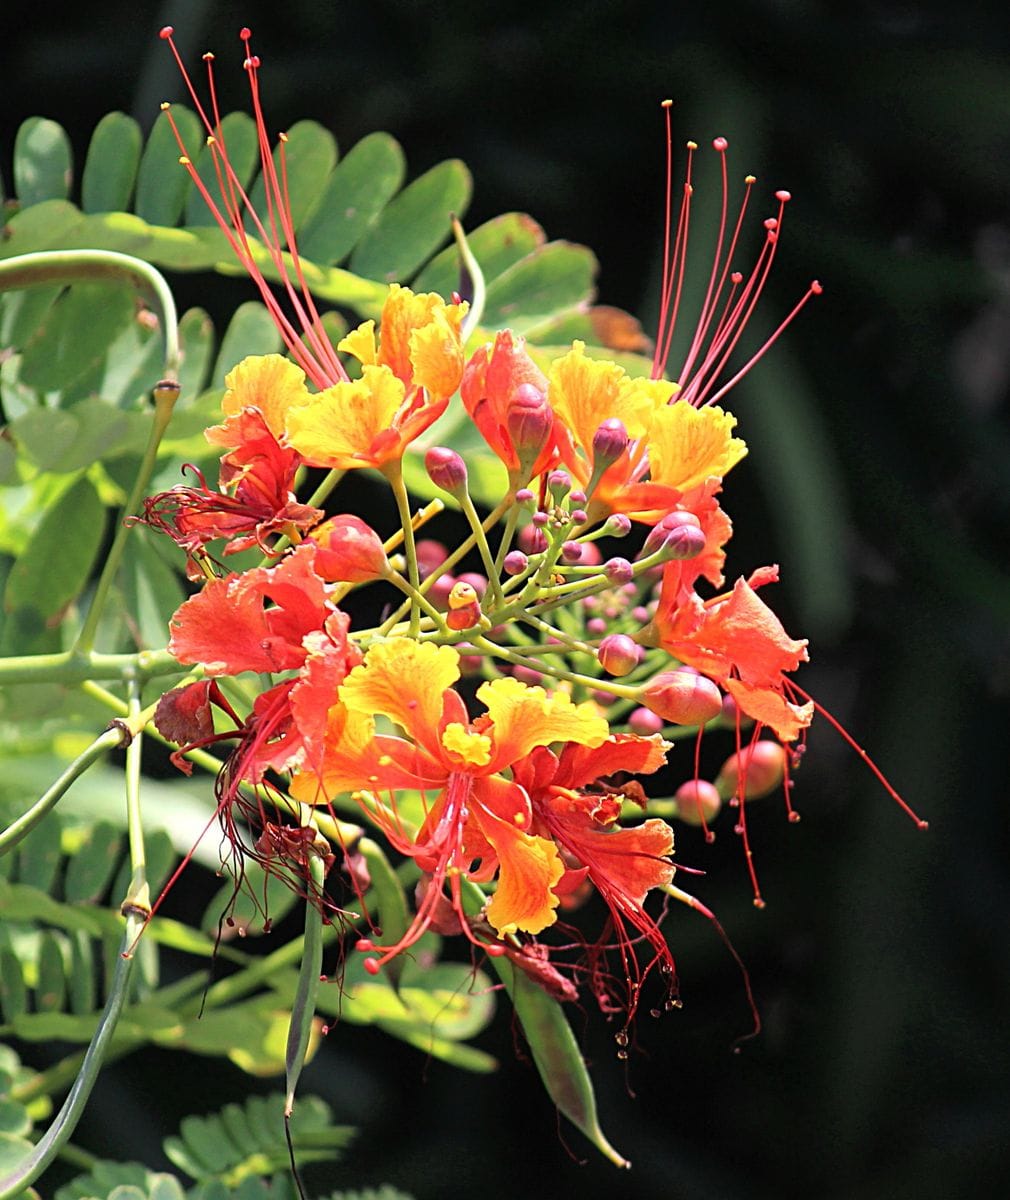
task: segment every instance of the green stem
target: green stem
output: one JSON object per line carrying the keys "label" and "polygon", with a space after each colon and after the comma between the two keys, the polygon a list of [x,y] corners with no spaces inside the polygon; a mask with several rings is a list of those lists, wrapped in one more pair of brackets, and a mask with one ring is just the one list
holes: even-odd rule
{"label": "green stem", "polygon": [[21,1195],[49,1166],[72,1135],[96,1081],[107,1050],[114,1035],[127,995],[133,961],[127,953],[143,929],[143,918],[131,913],[127,919],[112,985],[101,1019],[86,1053],[81,1069],[62,1107],[49,1128],[34,1147],[0,1183],[0,1200],[8,1200]]}
{"label": "green stem", "polygon": [[504,599],[499,578],[499,572],[490,550],[482,523],[469,494],[464,489],[458,497],[462,510],[471,528],[475,543],[486,573],[493,598],[496,605],[503,605]]}
{"label": "green stem", "polygon": [[9,258],[0,262],[0,292],[54,283],[70,283],[76,280],[123,279],[133,284],[153,305],[159,318],[164,342],[164,371],[166,378],[176,380],[180,361],[177,312],[173,296],[164,276],[152,265],[138,258],[111,250],[78,249],[39,251]]}
{"label": "green stem", "polygon": [[134,674],[145,679],[175,673],[185,668],[166,650],[142,651],[131,654],[109,654],[90,651],[86,653],[73,650],[58,653],[11,657],[0,659],[0,685],[27,683],[45,683],[78,684],[88,680],[121,680]]}
{"label": "green stem", "polygon": [[495,560],[495,575],[500,575],[503,568],[504,560],[509,551],[521,510],[519,505],[513,504],[506,517],[506,522]]}
{"label": "green stem", "polygon": [[[472,533],[433,571],[426,577],[419,590],[425,595],[437,580],[456,565],[468,553],[473,549],[475,542]],[[494,526],[512,503],[511,497],[507,496],[488,516],[480,525],[485,533]],[[404,604],[389,617],[377,631],[378,636],[385,636],[401,621],[408,611],[408,605]]]}
{"label": "green stem", "polygon": [[[140,799],[141,762],[143,738],[142,731],[138,729],[126,750],[126,768],[125,775],[128,835],[131,863],[131,881],[123,903],[124,911],[138,911],[145,921],[150,914],[151,899],[146,873],[146,855]],[[136,724],[141,717],[140,700],[140,686],[135,678],[129,681],[128,716],[132,724]]]}
{"label": "green stem", "polygon": [[14,849],[42,820],[55,806],[70,787],[85,771],[110,750],[122,746],[129,735],[123,728],[116,726],[105,731],[84,751],[74,760],[42,796],[25,812],[0,834],[0,857]]}
{"label": "green stem", "polygon": [[[409,582],[415,593],[420,589],[420,579],[409,499],[402,473],[402,465],[399,460],[393,460],[385,465],[384,472],[392,488],[402,527]],[[420,606],[417,600],[411,595],[409,623],[410,636],[417,638],[420,631]]]}
{"label": "green stem", "polygon": [[310,875],[308,896],[305,905],[305,931],[303,941],[303,950],[297,988],[290,1019],[286,1053],[286,1084],[285,1119],[289,1118],[294,1104],[294,1094],[304,1063],[310,1039],[322,967],[323,941],[323,927],[322,898],[325,881],[324,861],[319,853],[310,852],[308,864]]}
{"label": "green stem", "polygon": [[144,454],[129,496],[119,517],[114,539],[105,562],[83,625],[73,648],[78,653],[89,653],[92,649],[100,618],[120,564],[131,528],[127,518],[135,516],[155,468],[160,443],[170,422],[179,391],[178,384],[167,380],[155,386],[154,393],[155,405],[153,422]]}

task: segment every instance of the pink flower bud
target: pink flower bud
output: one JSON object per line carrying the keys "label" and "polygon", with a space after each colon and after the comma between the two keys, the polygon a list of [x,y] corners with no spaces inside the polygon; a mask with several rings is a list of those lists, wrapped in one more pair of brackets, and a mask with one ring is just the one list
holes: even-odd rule
{"label": "pink flower bud", "polygon": [[384,577],[389,573],[389,565],[383,545],[375,531],[356,515],[342,514],[328,520],[313,531],[309,540],[316,542],[315,570],[324,579],[330,582],[360,583]]}
{"label": "pink flower bud", "polygon": [[533,384],[524,383],[516,387],[508,404],[506,415],[506,426],[509,438],[518,458],[521,473],[528,478],[534,464],[546,445],[553,426],[553,414],[544,393]]}
{"label": "pink flower bud", "polygon": [[786,751],[779,743],[768,739],[761,739],[729,757],[723,765],[714,785],[725,799],[740,794],[740,776],[744,772],[743,791],[744,798],[749,800],[761,798],[770,794],[782,783],[785,775]]}
{"label": "pink flower bud", "polygon": [[415,549],[420,577],[423,580],[445,561],[448,556],[448,550],[442,542],[434,539],[420,539],[416,543]]}
{"label": "pink flower bud", "polygon": [[488,581],[484,575],[477,572],[465,572],[457,575],[457,582],[468,584],[473,588],[478,599],[482,599],[487,589]]}
{"label": "pink flower bud", "polygon": [[443,447],[433,447],[425,454],[425,466],[430,478],[436,485],[452,495],[458,495],[465,491],[467,484],[467,470],[464,460],[456,451]]}
{"label": "pink flower bud", "polygon": [[690,825],[704,825],[715,819],[722,807],[722,798],[713,783],[701,780],[689,780],[682,784],[674,795],[679,819]]}
{"label": "pink flower bud", "polygon": [[591,617],[586,623],[586,627],[587,631],[590,635],[595,636],[605,633],[608,627],[608,622],[601,617]]}
{"label": "pink flower bud", "polygon": [[680,668],[658,674],[640,690],[639,697],[646,706],[670,723],[684,725],[702,725],[721,713],[722,695],[719,689],[712,681],[690,668]]}
{"label": "pink flower bud", "polygon": [[548,488],[558,502],[567,495],[571,488],[571,478],[567,472],[559,469],[551,472],[547,477]]}
{"label": "pink flower bud", "polygon": [[503,568],[506,574],[511,576],[515,576],[520,574],[527,569],[529,561],[527,555],[520,550],[513,550],[506,555],[503,561]]}
{"label": "pink flower bud", "polygon": [[663,549],[665,559],[687,559],[695,557],[704,550],[706,540],[697,517],[692,513],[678,510],[665,515],[649,533],[643,546],[641,557],[647,557]]}
{"label": "pink flower bud", "polygon": [[634,577],[634,573],[632,565],[627,559],[619,557],[613,557],[604,564],[604,572],[610,582],[616,586],[631,583]]}
{"label": "pink flower bud", "polygon": [[426,592],[427,597],[434,607],[444,611],[447,606],[449,596],[456,582],[455,577],[448,573],[439,577]]}
{"label": "pink flower bud", "polygon": [[547,539],[544,533],[536,526],[531,524],[520,529],[517,539],[519,548],[527,554],[534,554],[543,552],[547,546]]}
{"label": "pink flower bud", "polygon": [[628,723],[630,729],[635,733],[641,736],[649,736],[662,732],[664,725],[662,718],[656,713],[645,707],[638,707],[629,714]]}
{"label": "pink flower bud", "polygon": [[601,423],[594,436],[592,442],[594,467],[608,467],[618,460],[628,447],[629,439],[627,431],[622,421],[617,418],[608,418]]}
{"label": "pink flower bud", "polygon": [[572,540],[563,542],[561,553],[561,558],[566,564],[573,565],[578,564],[582,558],[583,547],[577,542]]}
{"label": "pink flower bud", "polygon": [[620,513],[613,513],[607,520],[604,527],[605,531],[608,535],[620,538],[626,536],[632,529],[632,520],[624,514]]}
{"label": "pink flower bud", "polygon": [[641,647],[627,634],[612,634],[602,640],[598,649],[598,658],[605,671],[612,676],[624,676],[634,669],[640,662],[642,654]]}

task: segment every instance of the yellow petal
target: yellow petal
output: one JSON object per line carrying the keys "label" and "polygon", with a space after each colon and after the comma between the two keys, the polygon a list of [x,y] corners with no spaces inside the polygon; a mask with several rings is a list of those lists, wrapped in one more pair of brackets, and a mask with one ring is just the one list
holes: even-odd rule
{"label": "yellow petal", "polygon": [[459,654],[453,647],[417,642],[407,637],[397,637],[375,645],[368,651],[362,664],[354,668],[342,683],[339,692],[340,700],[351,710],[372,715],[381,713],[397,724],[419,743],[442,757],[437,735],[443,707],[442,693],[459,678]]}
{"label": "yellow petal", "polygon": [[611,361],[586,358],[584,342],[574,340],[572,350],[552,364],[549,374],[549,401],[555,413],[569,430],[577,443],[585,449],[591,446],[594,435],[604,420],[616,417],[622,421],[630,438],[642,438],[656,406],[665,404],[675,390],[673,384],[663,381],[631,380],[622,368]]}
{"label": "yellow petal", "polygon": [[747,454],[747,447],[743,441],[731,435],[737,419],[717,407],[695,408],[688,403],[678,402],[656,409],[649,433],[649,455],[651,480],[685,492],[701,483],[711,476],[722,477]]}
{"label": "yellow petal", "polygon": [[447,725],[442,735],[441,744],[448,754],[468,766],[485,766],[490,762],[491,752],[491,739],[487,736],[470,731],[457,721]]}
{"label": "yellow petal", "polygon": [[536,934],[555,922],[558,898],[552,890],[564,874],[564,865],[553,842],[547,839],[508,829],[503,822],[494,822],[494,828],[484,827],[483,831],[498,856],[500,867],[498,885],[486,911],[487,919],[502,936],[520,931]]}
{"label": "yellow petal", "polygon": [[543,688],[528,686],[513,678],[502,678],[481,684],[476,697],[487,706],[487,715],[493,725],[494,761],[495,769],[511,764],[524,757],[536,746],[544,746],[556,741],[569,741],[593,747],[601,745],[610,733],[608,723],[599,713],[598,707],[590,701],[575,706],[568,693],[558,692],[549,695]]}
{"label": "yellow petal", "polygon": [[413,331],[409,339],[409,351],[414,384],[425,388],[433,398],[444,399],[452,396],[458,387],[462,376],[464,360],[458,322],[454,324],[447,318],[445,305],[433,311],[431,322]]}
{"label": "yellow petal", "polygon": [[311,464],[324,467],[345,469],[373,465],[385,460],[380,448],[389,440],[388,432],[405,398],[403,384],[385,367],[365,366],[361,380],[337,384],[313,397],[310,403],[289,411],[287,421],[288,442]]}
{"label": "yellow petal", "polygon": [[227,416],[237,414],[242,408],[255,406],[261,411],[271,432],[279,438],[284,431],[286,414],[290,408],[306,404],[312,399],[306,384],[304,372],[290,360],[278,354],[247,357],[225,376],[226,391],[222,400],[222,411]]}
{"label": "yellow petal", "polygon": [[338,350],[351,354],[363,365],[374,365],[376,360],[375,320],[368,320],[346,335],[338,344]]}

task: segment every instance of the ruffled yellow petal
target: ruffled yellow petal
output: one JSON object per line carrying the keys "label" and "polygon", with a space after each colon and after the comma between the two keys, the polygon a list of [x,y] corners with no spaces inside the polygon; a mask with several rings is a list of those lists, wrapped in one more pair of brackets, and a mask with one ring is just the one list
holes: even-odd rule
{"label": "ruffled yellow petal", "polygon": [[386,459],[391,445],[398,449],[400,444],[394,434],[391,442],[389,430],[405,398],[403,384],[385,367],[365,366],[360,380],[339,383],[311,398],[311,402],[288,412],[287,433],[289,443],[312,465],[343,469],[380,464]]}
{"label": "ruffled yellow petal", "polygon": [[244,408],[255,406],[260,410],[271,432],[279,438],[284,431],[286,414],[290,408],[306,404],[312,399],[305,381],[305,373],[289,359],[277,354],[247,357],[225,376],[226,391],[222,400],[222,410],[226,417],[234,415]]}
{"label": "ruffled yellow petal", "polygon": [[464,359],[458,320],[450,321],[447,307],[443,305],[432,311],[430,322],[412,332],[409,339],[409,351],[414,384],[425,388],[434,399],[450,398],[459,386],[463,371]]}
{"label": "ruffled yellow petal", "polygon": [[676,385],[663,381],[631,380],[622,368],[613,362],[586,358],[584,342],[575,340],[571,351],[553,363],[550,370],[548,399],[555,413],[571,433],[577,444],[588,450],[598,428],[604,420],[615,417],[621,420],[631,438],[644,436],[651,417],[657,406],[665,404],[674,392]]}
{"label": "ruffled yellow petal", "polygon": [[459,654],[453,647],[417,642],[410,638],[398,637],[376,644],[367,652],[364,662],[351,671],[340,687],[339,696],[343,704],[354,711],[371,715],[381,713],[401,727],[416,741],[441,757],[438,731],[443,709],[443,692],[459,679]]}
{"label": "ruffled yellow petal", "polygon": [[502,937],[520,930],[534,935],[555,922],[558,898],[551,889],[560,881],[565,869],[555,844],[550,840],[509,829],[503,822],[494,822],[494,828],[484,827],[483,831],[497,855],[500,866],[498,885],[486,911],[487,919]]}
{"label": "ruffled yellow petal", "polygon": [[363,365],[375,365],[377,357],[374,320],[368,320],[347,334],[338,344],[338,350],[351,354]]}
{"label": "ruffled yellow petal", "polygon": [[743,440],[731,436],[737,419],[717,407],[694,408],[691,404],[680,402],[658,408],[654,413],[649,433],[649,457],[652,480],[684,492],[702,483],[710,476],[722,477],[746,455],[747,447]]}
{"label": "ruffled yellow petal", "polygon": [[491,739],[487,736],[470,731],[459,722],[452,722],[446,726],[441,739],[442,746],[448,755],[466,766],[481,767],[486,766],[491,760]]}
{"label": "ruffled yellow petal", "polygon": [[597,706],[591,702],[575,705],[567,693],[557,692],[549,695],[543,688],[528,686],[513,678],[502,678],[481,684],[476,697],[487,706],[487,717],[493,726],[492,734],[494,743],[493,770],[509,765],[524,757],[536,746],[544,746],[556,741],[574,742],[594,747],[603,744],[609,733],[608,723],[600,714]]}
{"label": "ruffled yellow petal", "polygon": [[381,317],[378,362],[389,367],[408,387],[415,383],[411,341],[415,332],[433,323],[440,323],[458,336],[460,324],[466,309],[466,305],[447,305],[441,297],[433,293],[414,293],[409,289],[393,283],[387,296]]}

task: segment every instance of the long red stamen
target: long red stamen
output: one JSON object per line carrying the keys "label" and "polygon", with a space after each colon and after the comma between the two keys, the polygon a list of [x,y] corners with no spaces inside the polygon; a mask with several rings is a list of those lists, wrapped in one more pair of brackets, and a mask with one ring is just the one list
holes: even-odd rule
{"label": "long red stamen", "polygon": [[929,823],[918,815],[897,791],[867,752],[852,736],[836,718],[800,687],[790,680],[789,687],[805,700],[813,704],[816,711],[826,719],[852,749],[857,753],[894,801],[915,823],[920,830],[929,829]]}
{"label": "long red stamen", "polygon": [[[246,51],[243,65],[248,76],[260,156],[266,208],[265,221],[256,212],[229,159],[218,106],[212,54],[206,54],[210,113],[205,109],[174,44],[171,26],[161,30],[161,37],[168,42],[198,114],[208,134],[206,145],[217,181],[220,203],[213,197],[189,155],[167,103],[162,105],[180,148],[182,162],[235,255],[255,283],[291,355],[320,390],[349,378],[323,328],[318,310],[308,288],[297,246],[287,185],[285,134],[280,134],[280,176],[271,151],[258,85],[259,58],[251,52],[249,29],[239,31]],[[247,219],[265,249],[296,320],[288,318],[259,267],[246,227]]]}
{"label": "long red stamen", "polygon": [[[822,287],[816,280],[769,338],[725,384],[718,380],[737,347],[767,281],[775,256],[788,192],[777,191],[778,215],[765,220],[766,236],[748,275],[733,267],[755,178],[746,176],[743,196],[731,231],[729,223],[729,193],[725,138],[716,138],[712,146],[720,156],[721,195],[720,214],[706,290],[679,372],[674,377],[681,387],[675,399],[699,406],[716,403],[759,361],[812,296],[820,294]],[[686,268],[691,203],[694,189],[692,179],[694,142],[687,143],[688,153],[681,203],[674,228],[673,213],[671,101],[664,101],[667,165],[663,245],[663,259],[659,312],[652,377],[657,380],[666,374],[679,313]]]}

